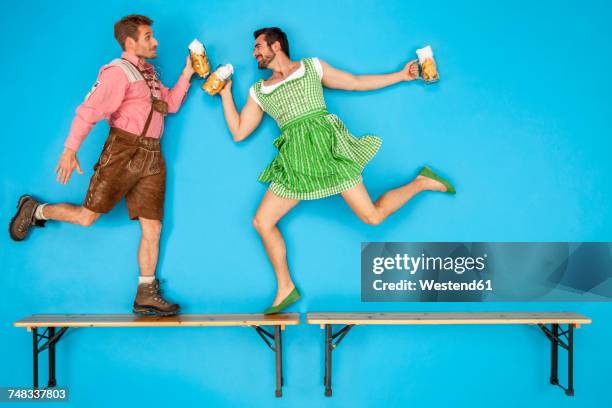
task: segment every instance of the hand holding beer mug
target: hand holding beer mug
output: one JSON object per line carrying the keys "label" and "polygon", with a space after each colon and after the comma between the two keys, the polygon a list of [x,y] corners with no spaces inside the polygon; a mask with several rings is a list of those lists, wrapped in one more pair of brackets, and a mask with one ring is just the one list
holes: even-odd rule
{"label": "hand holding beer mug", "polygon": [[204,78],[210,73],[210,67],[204,46],[201,42],[195,39],[190,43],[189,48],[190,54],[195,72],[201,77]]}
{"label": "hand holding beer mug", "polygon": [[419,49],[416,51],[418,58],[421,78],[423,79],[426,84],[437,82],[439,79],[439,73],[438,73],[432,50],[430,46],[426,46],[426,47]]}
{"label": "hand holding beer mug", "polygon": [[211,74],[205,83],[203,84],[202,89],[206,91],[210,96],[216,95],[224,86],[226,82],[231,76],[233,73],[233,67],[231,64],[227,64],[221,66],[217,68],[215,72]]}
{"label": "hand holding beer mug", "polygon": [[402,77],[404,81],[411,81],[415,80],[419,78],[419,67],[418,60],[414,59],[405,64],[405,65],[401,72]]}

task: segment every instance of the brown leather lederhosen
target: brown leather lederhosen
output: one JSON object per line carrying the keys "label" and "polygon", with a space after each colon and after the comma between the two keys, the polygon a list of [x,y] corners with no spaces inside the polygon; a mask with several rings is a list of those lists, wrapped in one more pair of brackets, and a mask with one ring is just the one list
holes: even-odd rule
{"label": "brown leather lederhosen", "polygon": [[166,115],[168,107],[167,103],[155,97],[154,90],[160,91],[156,74],[150,75],[140,70],[136,65],[132,64],[141,74],[151,93],[151,107],[142,132],[137,135],[112,126],[98,162],[94,166],[94,174],[91,179],[83,206],[97,213],[107,213],[120,201],[122,197],[126,197],[127,206],[130,219],[143,218],[157,220],[162,220],[164,203],[166,170],[165,162],[160,148],[160,139],[146,137],[154,111]]}

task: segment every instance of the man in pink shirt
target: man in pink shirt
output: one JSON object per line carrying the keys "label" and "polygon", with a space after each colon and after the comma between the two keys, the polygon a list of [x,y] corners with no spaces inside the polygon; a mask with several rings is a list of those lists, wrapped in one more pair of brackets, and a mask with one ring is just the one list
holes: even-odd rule
{"label": "man in pink shirt", "polygon": [[166,166],[160,148],[160,139],[163,133],[164,115],[178,111],[190,86],[190,80],[194,71],[188,55],[181,75],[172,90],[167,88],[159,81],[154,67],[145,60],[156,57],[157,40],[153,37],[152,20],[142,15],[129,15],[116,22],[114,29],[116,38],[123,50],[121,57],[102,67],[96,83],[77,110],[56,171],[58,183],[67,184],[74,169],[83,174],[76,153],[89,132],[98,121],[106,118],[111,128],[100,157],[96,164],[84,202],[81,206],[69,204],[44,204],[29,195],[21,196],[17,206],[17,212],[11,221],[9,231],[12,239],[22,241],[33,226],[43,227],[47,219],[90,226],[103,214],[108,212],[125,196],[130,219],[139,220],[142,232],[138,255],[140,278],[133,311],[140,314],[172,315],[178,313],[179,305],[163,299],[155,274],[158,258],[165,190]]}

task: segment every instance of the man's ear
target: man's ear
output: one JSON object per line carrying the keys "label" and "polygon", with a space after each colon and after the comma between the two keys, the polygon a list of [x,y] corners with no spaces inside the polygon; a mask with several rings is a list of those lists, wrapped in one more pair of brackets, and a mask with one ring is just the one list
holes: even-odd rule
{"label": "man's ear", "polygon": [[125,47],[123,48],[126,50],[135,48],[136,41],[132,38],[131,37],[127,37],[124,44]]}
{"label": "man's ear", "polygon": [[274,52],[277,53],[280,51],[282,51],[282,48],[279,41],[274,41],[276,42],[272,43],[271,47]]}

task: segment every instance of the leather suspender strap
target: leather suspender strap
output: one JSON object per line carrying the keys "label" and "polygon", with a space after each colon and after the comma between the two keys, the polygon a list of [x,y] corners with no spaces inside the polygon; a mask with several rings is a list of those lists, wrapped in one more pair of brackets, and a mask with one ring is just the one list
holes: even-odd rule
{"label": "leather suspender strap", "polygon": [[152,104],[147,118],[142,132],[140,135],[140,137],[146,137],[147,132],[149,128],[153,113],[153,106]]}

